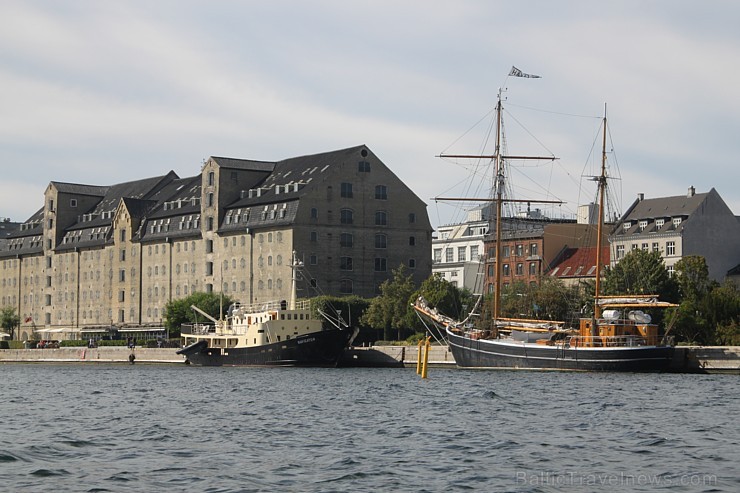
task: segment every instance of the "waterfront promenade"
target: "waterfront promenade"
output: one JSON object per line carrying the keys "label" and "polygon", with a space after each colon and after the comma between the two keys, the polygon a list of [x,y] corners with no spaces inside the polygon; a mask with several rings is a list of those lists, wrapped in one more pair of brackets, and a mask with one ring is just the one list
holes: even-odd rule
{"label": "waterfront promenade", "polygon": [[[134,355],[134,364],[185,364],[185,357],[176,353],[176,348],[147,348],[137,347],[133,350],[126,347],[115,346],[94,348],[74,347],[51,349],[0,349],[0,363],[54,363],[131,364],[131,355]],[[693,346],[678,346],[675,351],[670,371],[677,373],[740,373],[740,346],[719,347]],[[395,367],[399,368],[415,366],[418,358],[418,346],[375,346],[350,348],[341,362],[344,367]],[[446,346],[431,346],[428,362],[430,367],[455,367],[454,359]]]}

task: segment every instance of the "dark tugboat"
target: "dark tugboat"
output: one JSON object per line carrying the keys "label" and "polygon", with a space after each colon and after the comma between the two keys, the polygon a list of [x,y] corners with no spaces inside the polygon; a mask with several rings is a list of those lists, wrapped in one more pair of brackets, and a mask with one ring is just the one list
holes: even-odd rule
{"label": "dark tugboat", "polygon": [[[329,367],[336,366],[344,351],[350,344],[356,333],[340,320],[332,320],[328,317],[317,318],[312,312],[309,301],[296,301],[296,269],[300,264],[294,259],[290,301],[276,301],[247,306],[235,304],[228,308],[227,317],[217,320],[194,306],[192,308],[210,320],[210,324],[183,325],[181,332],[184,347],[176,352],[185,356],[187,363],[204,366],[296,366]],[[325,322],[332,327],[324,328]]]}
{"label": "dark tugboat", "polygon": [[[492,317],[486,324],[474,313],[463,321],[457,321],[443,315],[420,298],[414,304],[415,309],[425,320],[430,320],[444,332],[457,366],[469,368],[504,368],[561,370],[653,372],[666,370],[671,362],[673,347],[667,337],[659,336],[659,328],[643,310],[649,308],[664,308],[678,305],[658,301],[655,295],[608,297],[600,294],[602,228],[604,220],[604,199],[606,183],[606,115],[603,119],[604,144],[602,152],[601,175],[594,178],[599,188],[598,242],[595,274],[596,288],[593,317],[581,319],[578,330],[564,328],[564,322],[503,318],[499,316],[501,265],[496,262]],[[499,226],[503,202],[512,200],[503,198],[504,182],[504,160],[508,158],[500,153],[501,131],[501,93],[499,92],[497,107],[496,153],[489,157],[495,165],[496,180],[493,201],[496,205],[496,260],[501,258],[501,232]]]}

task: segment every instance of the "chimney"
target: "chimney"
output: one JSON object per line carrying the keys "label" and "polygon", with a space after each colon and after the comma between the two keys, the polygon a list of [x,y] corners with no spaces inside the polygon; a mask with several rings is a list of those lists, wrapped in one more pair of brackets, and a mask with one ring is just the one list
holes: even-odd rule
{"label": "chimney", "polygon": [[695,194],[695,188],[692,186],[691,185],[688,189],[688,192],[687,197],[690,198],[694,196]]}
{"label": "chimney", "polygon": [[638,200],[639,202],[640,200],[640,202],[644,200],[644,193],[639,193],[637,194]]}

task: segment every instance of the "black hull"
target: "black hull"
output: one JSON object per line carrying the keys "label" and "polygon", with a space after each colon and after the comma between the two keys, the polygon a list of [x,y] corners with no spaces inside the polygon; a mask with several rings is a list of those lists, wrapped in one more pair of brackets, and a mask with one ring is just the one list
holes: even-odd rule
{"label": "black hull", "polygon": [[[186,354],[188,363],[200,366],[293,366],[316,367],[332,367],[336,366],[350,340],[353,333],[349,330],[332,329],[326,330],[284,341],[254,347],[228,348],[216,348],[202,347],[195,351],[190,351]],[[189,348],[196,346],[192,344]]]}
{"label": "black hull", "polygon": [[467,368],[563,370],[628,372],[659,372],[667,370],[671,362],[673,351],[671,346],[651,346],[588,348],[568,348],[496,339],[492,340],[476,340],[448,331],[448,342],[457,366]]}

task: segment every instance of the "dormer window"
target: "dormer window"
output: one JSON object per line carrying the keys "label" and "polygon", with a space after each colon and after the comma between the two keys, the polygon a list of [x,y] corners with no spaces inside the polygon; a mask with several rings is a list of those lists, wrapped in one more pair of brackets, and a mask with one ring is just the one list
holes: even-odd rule
{"label": "dormer window", "polygon": [[677,227],[681,225],[682,219],[681,217],[676,217],[672,219],[672,223],[674,227],[675,228],[679,228]]}
{"label": "dormer window", "polygon": [[648,222],[647,220],[643,220],[639,221],[639,229],[641,232],[645,230],[647,228]]}
{"label": "dormer window", "polygon": [[627,221],[623,223],[623,230],[626,231],[630,229],[631,227],[631,222]]}
{"label": "dormer window", "polygon": [[663,227],[665,223],[665,220],[663,219],[656,219],[655,223],[656,229],[659,229]]}

